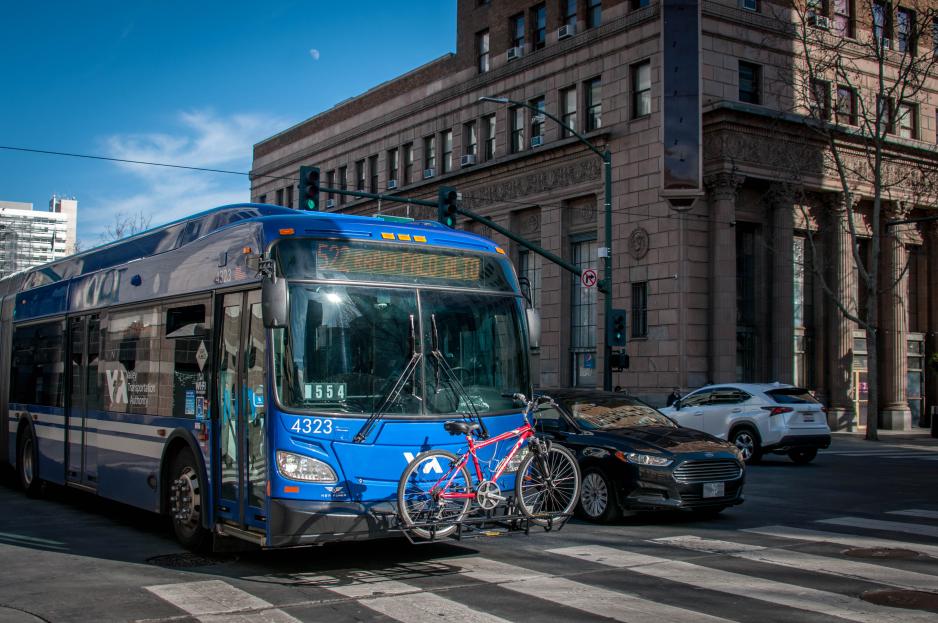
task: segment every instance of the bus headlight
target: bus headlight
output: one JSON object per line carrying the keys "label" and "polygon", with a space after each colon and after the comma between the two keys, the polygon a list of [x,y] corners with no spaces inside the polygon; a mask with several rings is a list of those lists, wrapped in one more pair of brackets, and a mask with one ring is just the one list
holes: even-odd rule
{"label": "bus headlight", "polygon": [[306,456],[283,451],[277,451],[277,463],[280,474],[287,479],[308,482],[334,483],[338,480],[335,472],[330,466],[319,460]]}

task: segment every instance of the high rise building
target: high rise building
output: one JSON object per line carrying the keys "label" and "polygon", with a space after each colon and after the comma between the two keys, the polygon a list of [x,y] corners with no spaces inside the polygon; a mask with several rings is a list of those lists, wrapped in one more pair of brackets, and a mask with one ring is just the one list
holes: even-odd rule
{"label": "high rise building", "polygon": [[49,203],[49,211],[66,215],[68,219],[67,235],[66,240],[65,255],[70,255],[74,254],[76,250],[77,232],[77,219],[78,201],[74,197],[69,198],[53,195]]}
{"label": "high rise building", "polygon": [[69,254],[74,248],[74,221],[77,214],[77,201],[73,199],[54,200],[50,204],[55,203],[57,210],[43,211],[34,211],[32,203],[0,201],[0,278],[20,270],[55,260]]}

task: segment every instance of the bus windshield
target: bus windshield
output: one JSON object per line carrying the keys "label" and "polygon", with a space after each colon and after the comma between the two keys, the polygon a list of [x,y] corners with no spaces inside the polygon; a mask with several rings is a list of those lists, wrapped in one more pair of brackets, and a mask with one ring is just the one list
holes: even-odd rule
{"label": "bus windshield", "polygon": [[511,410],[514,402],[502,394],[525,393],[528,383],[520,298],[513,296],[469,291],[425,290],[332,284],[294,284],[290,286],[290,327],[274,331],[275,372],[280,400],[285,407],[310,411],[370,416],[387,401],[382,416],[490,413]]}

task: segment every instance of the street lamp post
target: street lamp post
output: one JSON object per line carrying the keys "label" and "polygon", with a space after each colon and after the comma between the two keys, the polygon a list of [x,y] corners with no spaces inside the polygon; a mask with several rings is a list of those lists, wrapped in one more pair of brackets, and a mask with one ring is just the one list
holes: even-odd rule
{"label": "street lamp post", "polygon": [[[483,96],[478,100],[502,104],[510,104],[516,106],[522,106],[550,118],[575,137],[603,160],[604,169],[604,190],[605,246],[600,255],[603,259],[603,277],[598,286],[604,297],[604,326],[608,329],[609,321],[612,315],[612,270],[612,212],[611,201],[612,187],[611,154],[608,149],[601,151],[583,136],[554,115],[525,102],[516,101],[503,97],[495,97]],[[612,388],[612,354],[607,331],[603,331],[604,355],[603,380],[603,389],[609,392]]]}

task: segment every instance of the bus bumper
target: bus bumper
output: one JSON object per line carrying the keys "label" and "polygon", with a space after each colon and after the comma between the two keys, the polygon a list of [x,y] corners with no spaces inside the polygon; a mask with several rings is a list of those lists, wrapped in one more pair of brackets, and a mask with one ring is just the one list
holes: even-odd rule
{"label": "bus bumper", "polygon": [[387,537],[396,528],[397,518],[390,503],[370,506],[351,502],[329,502],[279,499],[270,499],[268,524],[270,531],[270,547],[280,547],[310,545],[334,541],[359,540]]}

